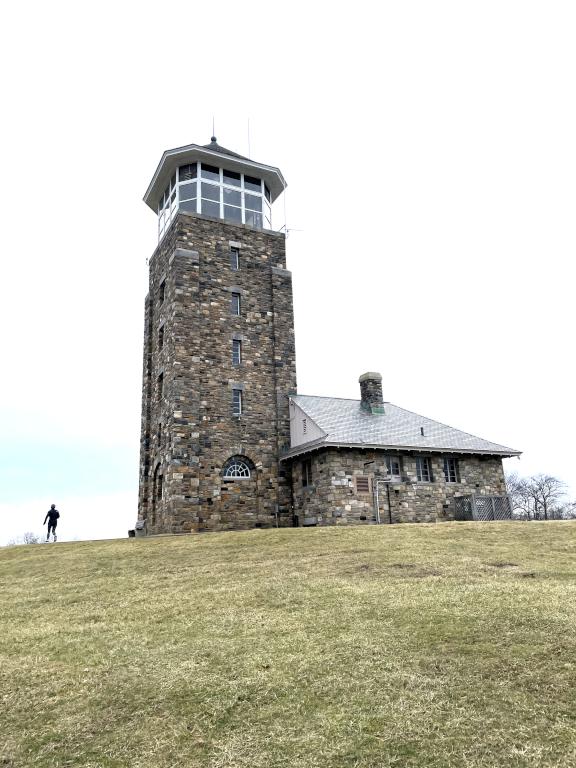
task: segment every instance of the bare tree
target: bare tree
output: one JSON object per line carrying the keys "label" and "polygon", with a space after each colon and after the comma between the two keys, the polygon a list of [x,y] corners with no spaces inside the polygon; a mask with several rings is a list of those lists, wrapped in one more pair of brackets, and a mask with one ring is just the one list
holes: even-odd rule
{"label": "bare tree", "polygon": [[29,531],[24,533],[24,534],[9,541],[9,546],[13,546],[27,544],[35,544],[40,543],[41,539],[39,535]]}
{"label": "bare tree", "polygon": [[537,520],[570,519],[576,516],[576,503],[567,501],[566,494],[566,486],[564,482],[550,475],[539,474],[526,478],[519,477],[517,473],[511,473],[506,479],[508,493],[511,499],[514,517],[527,520]]}
{"label": "bare tree", "polygon": [[528,478],[528,490],[533,500],[534,504],[535,518],[547,520],[550,519],[550,514],[562,504],[566,494],[566,485],[560,480],[554,477],[547,475],[540,474]]}
{"label": "bare tree", "polygon": [[519,474],[515,472],[507,475],[506,480],[507,492],[510,497],[513,517],[520,519],[529,520],[533,520],[533,509],[526,485],[526,480],[518,475]]}

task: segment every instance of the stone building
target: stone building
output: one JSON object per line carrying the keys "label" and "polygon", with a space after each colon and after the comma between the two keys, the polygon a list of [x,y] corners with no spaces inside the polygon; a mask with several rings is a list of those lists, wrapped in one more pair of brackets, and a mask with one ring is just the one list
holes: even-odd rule
{"label": "stone building", "polygon": [[279,168],[258,163],[221,147],[213,136],[209,145],[191,145],[164,152],[144,198],[158,217],[158,245],[149,261],[149,291],[145,303],[144,357],[138,518],[148,534],[279,526],[441,520],[458,516],[454,500],[469,493],[485,496],[505,493],[501,459],[519,452],[471,436],[383,402],[380,375],[361,376],[361,401],[296,396],[296,367],[291,275],[286,268],[285,235],[272,229],[272,205],[287,186]]}
{"label": "stone building", "polygon": [[[294,514],[299,525],[324,525],[381,522],[433,522],[461,517],[477,518],[490,500],[491,512],[488,517],[509,517],[502,458],[517,455],[518,451],[490,442],[403,409],[383,400],[381,374],[367,373],[360,376],[361,400],[355,400],[297,395],[290,397],[291,449],[281,459],[292,466]],[[468,507],[458,514],[458,500],[474,503],[474,511]]]}

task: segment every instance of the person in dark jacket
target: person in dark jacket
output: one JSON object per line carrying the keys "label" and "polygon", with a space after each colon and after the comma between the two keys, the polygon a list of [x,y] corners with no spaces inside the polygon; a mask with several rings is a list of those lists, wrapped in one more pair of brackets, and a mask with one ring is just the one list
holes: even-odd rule
{"label": "person in dark jacket", "polygon": [[49,541],[51,530],[53,535],[53,541],[56,542],[57,541],[56,532],[57,521],[60,516],[60,514],[53,503],[50,509],[47,513],[43,525],[48,519],[48,529],[46,541]]}

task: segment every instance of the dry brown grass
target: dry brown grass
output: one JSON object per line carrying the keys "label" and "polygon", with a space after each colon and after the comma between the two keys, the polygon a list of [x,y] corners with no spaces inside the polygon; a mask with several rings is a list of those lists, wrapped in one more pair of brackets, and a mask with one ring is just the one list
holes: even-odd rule
{"label": "dry brown grass", "polygon": [[111,768],[221,768],[404,767],[467,768],[576,766],[576,522],[359,527],[346,529],[287,530],[19,547],[0,550],[2,633],[0,639],[0,766]]}

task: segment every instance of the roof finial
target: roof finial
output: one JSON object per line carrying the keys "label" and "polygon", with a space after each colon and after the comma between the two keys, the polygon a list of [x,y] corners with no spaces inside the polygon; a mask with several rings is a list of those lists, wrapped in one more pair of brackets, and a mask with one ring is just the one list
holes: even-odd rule
{"label": "roof finial", "polygon": [[215,120],[213,115],[212,124],[212,130],[211,143],[217,143],[217,140],[215,134]]}

